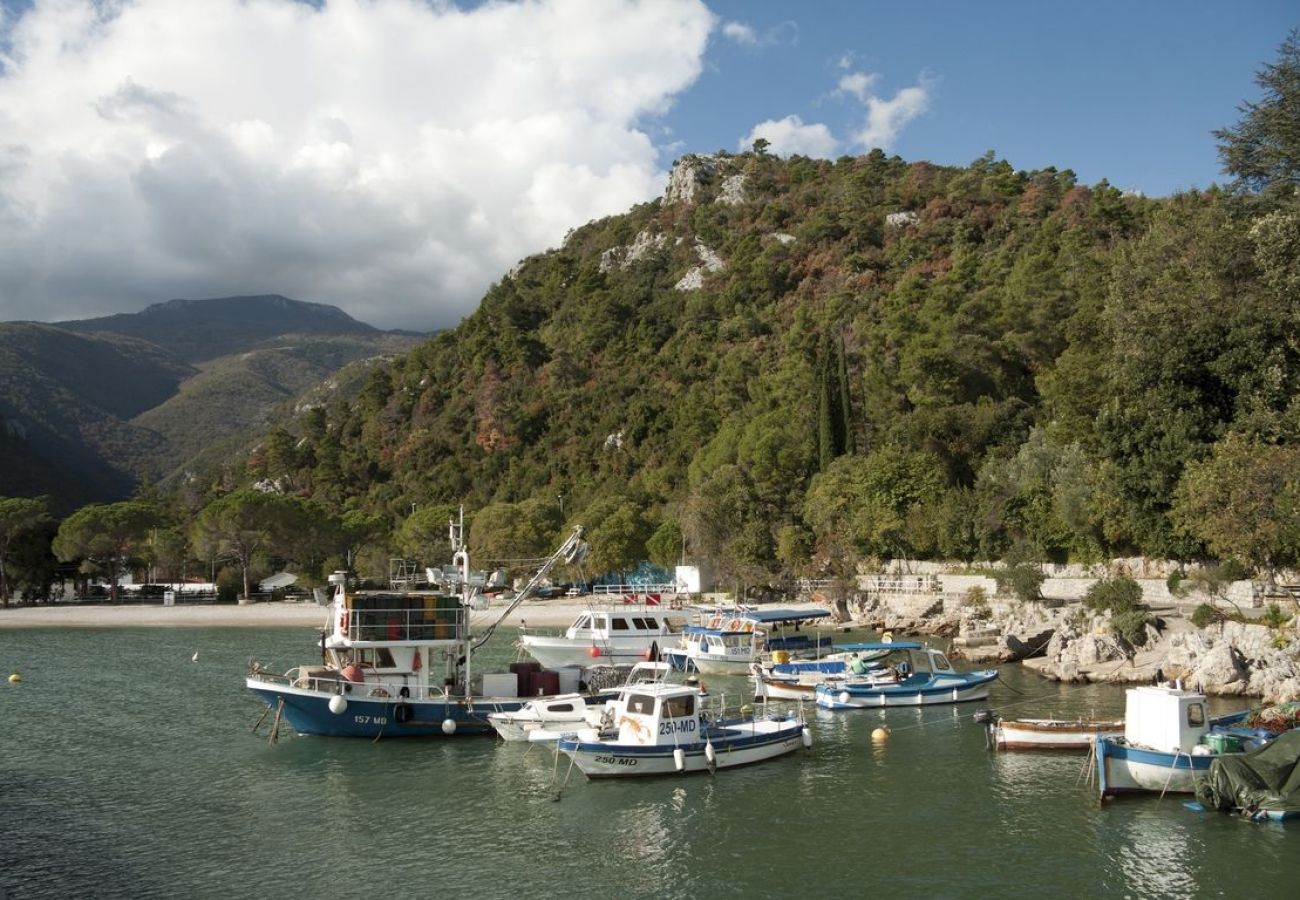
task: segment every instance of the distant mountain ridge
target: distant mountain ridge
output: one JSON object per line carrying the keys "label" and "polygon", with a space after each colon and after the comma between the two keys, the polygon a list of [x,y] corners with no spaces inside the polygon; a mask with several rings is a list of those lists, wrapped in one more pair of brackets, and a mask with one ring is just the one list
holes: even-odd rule
{"label": "distant mountain ridge", "polygon": [[187,363],[201,362],[244,350],[271,337],[286,334],[377,335],[383,332],[350,316],[336,307],[294,300],[280,295],[253,295],[203,299],[175,299],[151,305],[141,312],[53,323],[57,327],[80,333],[113,333],[142,339],[165,348]]}
{"label": "distant mountain ridge", "polygon": [[272,295],[169,301],[153,305],[141,312],[50,324],[23,322],[0,323],[0,496],[51,495],[56,510],[63,513],[86,503],[127,497],[142,476],[159,482],[252,444],[277,418],[277,408],[291,407],[304,392],[319,393],[326,381],[342,396],[357,389],[357,366],[369,359],[404,354],[424,336],[382,331],[355,319],[334,307]]}

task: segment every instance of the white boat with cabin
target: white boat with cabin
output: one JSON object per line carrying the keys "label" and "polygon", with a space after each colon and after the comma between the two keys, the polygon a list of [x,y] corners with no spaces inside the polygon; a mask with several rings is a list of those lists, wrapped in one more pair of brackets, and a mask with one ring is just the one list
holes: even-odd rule
{"label": "white boat with cabin", "polygon": [[801,716],[793,714],[728,718],[703,709],[701,691],[691,686],[660,683],[626,691],[613,703],[614,732],[605,736],[592,727],[562,738],[557,745],[588,778],[636,777],[712,771],[765,761],[812,745],[812,736]]}
{"label": "white boat with cabin", "polygon": [[604,608],[591,608],[580,613],[562,635],[530,633],[523,627],[517,645],[546,667],[585,666],[594,664],[631,665],[639,661],[657,658],[660,650],[677,641],[687,620],[680,611],[644,603],[638,603]]}

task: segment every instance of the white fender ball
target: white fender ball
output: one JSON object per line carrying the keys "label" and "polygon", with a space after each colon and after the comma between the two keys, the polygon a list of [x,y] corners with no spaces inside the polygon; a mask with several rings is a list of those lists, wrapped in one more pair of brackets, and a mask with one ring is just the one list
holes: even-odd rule
{"label": "white fender ball", "polygon": [[445,718],[441,724],[441,728],[444,734],[451,735],[456,731],[457,725],[455,721],[451,718]]}
{"label": "white fender ball", "polygon": [[336,694],[331,697],[328,704],[331,713],[338,715],[346,711],[348,704],[346,698],[340,694]]}

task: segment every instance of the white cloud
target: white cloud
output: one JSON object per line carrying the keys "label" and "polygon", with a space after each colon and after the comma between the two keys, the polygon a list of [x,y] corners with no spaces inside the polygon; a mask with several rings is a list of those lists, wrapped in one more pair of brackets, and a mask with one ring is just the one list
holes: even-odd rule
{"label": "white cloud", "polygon": [[[741,151],[750,149],[757,138],[762,137],[771,143],[771,151],[780,155],[800,154],[812,157],[831,158],[843,152],[842,147],[849,146],[867,150],[877,147],[888,150],[906,125],[929,109],[932,81],[924,76],[918,85],[899,90],[892,99],[883,99],[874,93],[881,76],[874,73],[848,72],[840,77],[834,95],[850,98],[864,108],[866,116],[861,126],[845,140],[837,139],[827,125],[819,123],[805,124],[798,115],[791,115],[779,120],[768,120],[754,127],[738,144]],[[848,56],[838,62],[839,68],[845,68],[852,62]]]}
{"label": "white cloud", "polygon": [[792,44],[797,42],[798,34],[798,25],[792,21],[786,20],[770,27],[760,33],[751,26],[742,22],[728,21],[721,28],[721,35],[741,46],[753,49],[758,49],[781,44]]}
{"label": "white cloud", "polygon": [[59,319],[134,310],[162,299],[268,291],[338,305],[372,324],[425,329],[452,324],[473,308],[486,286],[522,257],[558,242],[569,228],[653,197],[663,187],[657,152],[642,123],[661,113],[699,76],[714,17],[699,0],[539,0],[525,3],[487,3],[468,10],[422,0],[329,0],[317,8],[291,0],[121,0],[38,0],[29,12],[5,20],[0,59],[0,319]]}
{"label": "white cloud", "polygon": [[887,149],[895,142],[902,128],[929,109],[929,92],[926,86],[920,85],[899,90],[892,99],[887,100],[868,95],[863,100],[867,110],[866,124],[853,136],[853,141],[865,149],[877,148]]}
{"label": "white cloud", "polygon": [[791,115],[779,120],[769,120],[755,126],[748,135],[739,142],[739,150],[746,151],[751,149],[755,139],[764,138],[770,143],[770,152],[780,156],[801,155],[817,158],[832,158],[838,154],[839,144],[825,124],[804,124],[798,115]]}
{"label": "white cloud", "polygon": [[723,36],[743,46],[757,47],[760,41],[757,34],[751,26],[738,22],[730,21],[725,23],[722,29]]}

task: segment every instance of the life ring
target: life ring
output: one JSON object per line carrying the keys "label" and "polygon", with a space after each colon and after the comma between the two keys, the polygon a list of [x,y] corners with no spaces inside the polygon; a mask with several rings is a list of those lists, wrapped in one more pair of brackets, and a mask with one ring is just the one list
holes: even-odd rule
{"label": "life ring", "polygon": [[743,630],[739,619],[730,619],[723,625],[721,630],[728,632],[734,632]]}
{"label": "life ring", "polygon": [[707,627],[711,629],[715,629],[720,627],[722,620],[721,616],[713,616],[709,621]]}
{"label": "life ring", "polygon": [[405,702],[399,702],[394,706],[393,715],[395,721],[400,724],[405,724],[411,721],[413,716],[413,712],[410,704]]}

